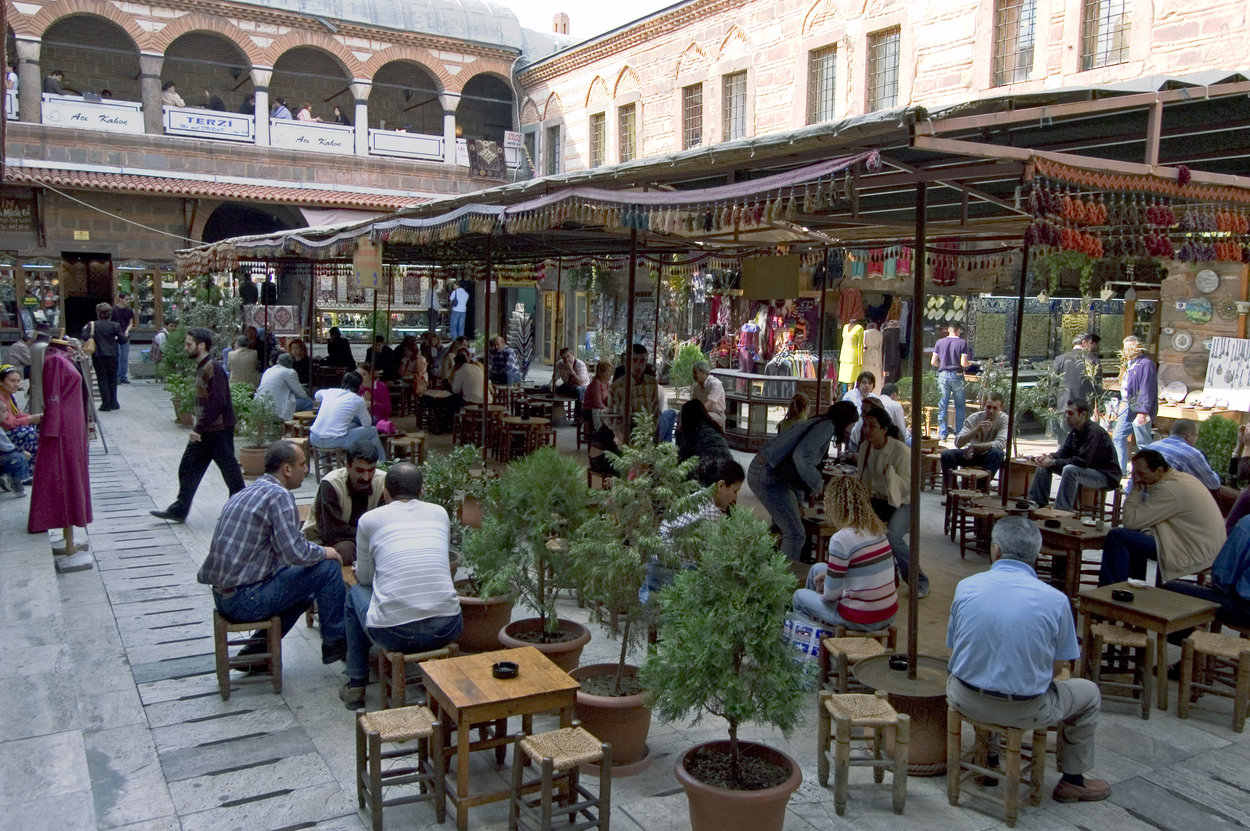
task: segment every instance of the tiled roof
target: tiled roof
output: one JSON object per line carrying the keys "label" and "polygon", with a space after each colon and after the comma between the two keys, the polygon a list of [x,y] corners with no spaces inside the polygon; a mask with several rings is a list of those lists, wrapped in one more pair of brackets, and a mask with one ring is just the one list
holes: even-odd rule
{"label": "tiled roof", "polygon": [[271,186],[134,175],[118,173],[105,173],[10,166],[4,169],[5,183],[39,185],[82,190],[123,192],[291,204],[313,207],[329,207],[392,210],[413,206],[430,200],[419,197],[340,191],[326,189]]}

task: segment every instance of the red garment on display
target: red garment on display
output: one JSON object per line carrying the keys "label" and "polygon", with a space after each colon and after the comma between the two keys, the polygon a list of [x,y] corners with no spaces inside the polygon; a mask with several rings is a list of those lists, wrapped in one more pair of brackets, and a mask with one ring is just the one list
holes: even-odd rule
{"label": "red garment on display", "polygon": [[84,527],[93,521],[88,469],[87,424],[81,375],[63,348],[53,347],[48,348],[43,367],[44,418],[41,424],[37,458],[30,499],[28,534],[73,526]]}
{"label": "red garment on display", "polygon": [[851,288],[841,288],[839,296],[838,319],[842,325],[855,322],[866,317],[862,299],[862,294],[859,289]]}

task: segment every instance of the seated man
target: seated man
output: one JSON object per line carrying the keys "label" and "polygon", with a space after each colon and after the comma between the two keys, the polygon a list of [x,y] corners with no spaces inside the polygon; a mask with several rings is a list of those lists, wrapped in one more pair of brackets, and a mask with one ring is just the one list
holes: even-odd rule
{"label": "seated man", "polygon": [[727,418],[726,407],[726,394],[722,383],[719,378],[711,374],[711,366],[705,361],[700,360],[695,363],[692,369],[693,382],[692,393],[694,399],[702,402],[709,416],[724,433]]}
{"label": "seated man", "polygon": [[1226,538],[1223,519],[1217,504],[1204,484],[1188,474],[1173,470],[1160,452],[1144,448],[1131,457],[1133,488],[1122,508],[1122,527],[1110,529],[1105,542],[1098,585],[1117,583],[1130,578],[1145,579],[1147,558],[1157,560],[1163,580],[1172,580],[1199,572],[1212,564]]}
{"label": "seated man", "polygon": [[898,385],[894,383],[887,383],[882,386],[880,398],[884,407],[889,414],[902,435],[905,444],[910,448],[912,439],[905,412],[902,405],[898,400]]}
{"label": "seated man", "polygon": [[1056,802],[1096,801],[1108,798],[1111,789],[1106,781],[1083,778],[1093,763],[1096,725],[1102,699],[1098,687],[1087,679],[1053,680],[1062,668],[1080,656],[1070,603],[1062,593],[1038,579],[1033,567],[1042,544],[1039,528],[1024,517],[1010,516],[998,521],[992,530],[991,570],[963,579],[957,587],[948,625],[947,646],[952,649],[947,687],[947,704],[967,717],[984,723],[1034,730],[1058,724],[1062,778],[1052,794]]}
{"label": "seated man", "polygon": [[[635,418],[642,413],[650,414],[655,421],[658,430],[662,431],[661,417],[664,407],[664,402],[654,374],[647,373],[647,350],[645,346],[635,343],[629,353],[632,387],[630,391],[630,414],[625,411],[627,377],[623,374],[613,382],[609,390],[609,400],[605,422],[613,435],[609,437],[605,434],[602,438],[602,446],[615,452],[627,443],[635,426]],[[670,421],[669,431],[673,422],[675,418]],[[613,438],[614,444],[607,446]]]}
{"label": "seated man", "polygon": [[297,371],[294,367],[294,359],[289,353],[280,353],[277,358],[277,363],[263,373],[256,391],[256,396],[267,394],[273,398],[279,418],[283,421],[290,421],[296,412],[312,410],[315,402],[306,392],[299,380]]}
{"label": "seated man", "polygon": [[1056,453],[1033,457],[1033,461],[1038,465],[1028,497],[1043,508],[1049,504],[1053,473],[1062,473],[1059,491],[1055,501],[1055,509],[1073,511],[1078,486],[1106,489],[1113,489],[1119,486],[1121,473],[1112,441],[1106,430],[1089,418],[1089,405],[1083,398],[1068,402],[1065,412],[1065,421],[1070,430],[1062,446]]}
{"label": "seated man", "polygon": [[955,436],[955,448],[944,450],[941,455],[941,463],[943,479],[943,492],[950,489],[950,470],[959,467],[981,468],[988,471],[992,478],[1002,466],[1007,445],[1008,427],[1008,417],[1003,410],[1003,396],[998,391],[991,391],[985,394],[982,408],[966,418],[963,429]]}
{"label": "seated man", "polygon": [[845,393],[840,400],[853,402],[858,410],[862,407],[864,399],[872,395],[876,381],[873,372],[864,371],[859,374],[856,381],[856,385]]}
{"label": "seated man", "polygon": [[245,335],[239,335],[236,339],[234,348],[224,358],[231,383],[249,383],[253,385],[258,385],[260,378],[258,370],[258,352],[250,346],[248,339]]}
{"label": "seated man", "polygon": [[[1186,473],[1199,480],[1209,491],[1218,491],[1221,487],[1220,477],[1212,470],[1204,454],[1195,447],[1199,431],[1198,424],[1190,419],[1177,419],[1173,424],[1168,437],[1147,445],[1148,449],[1159,451],[1174,471]],[[1134,480],[1130,479],[1126,492],[1132,490]]]}
{"label": "seated man", "polygon": [[453,395],[452,400],[454,408],[458,410],[466,404],[481,405],[487,403],[486,396],[486,385],[483,369],[481,365],[469,360],[465,353],[457,353],[454,359],[455,370],[452,378],[451,387]]}
{"label": "seated man", "polygon": [[383,480],[375,475],[378,458],[376,449],[368,441],[356,441],[347,450],[347,468],[336,468],[322,478],[309,515],[303,527],[304,536],[311,541],[336,548],[344,565],[351,565],[356,559],[356,539],[358,523],[364,513],[377,507],[382,497]]}
{"label": "seated man", "polygon": [[582,399],[590,382],[589,372],[585,362],[577,358],[569,347],[562,347],[559,353],[558,359],[554,368],[551,389],[555,394],[570,398]]}
{"label": "seated man", "polygon": [[[300,532],[298,512],[290,491],[300,488],[309,466],[301,448],[291,441],[280,440],[268,446],[265,456],[265,475],[227,500],[218,520],[208,554],[197,575],[198,582],[212,586],[216,608],[229,621],[261,621],[280,614],[284,636],[315,599],[320,613],[323,664],[333,663],[346,657],[343,611],[345,594],[339,553],[335,549],[310,542]],[[261,643],[245,646],[241,654],[255,654],[267,651],[262,632],[253,634]]]}
{"label": "seated man", "polygon": [[363,398],[358,394],[362,383],[362,376],[353,370],[343,374],[340,389],[324,389],[317,392],[314,396],[320,404],[316,417],[310,429],[310,443],[314,448],[327,449],[347,448],[360,439],[368,441],[376,448],[378,461],[385,461],[385,453],[376,427],[372,426],[372,419],[367,405]]}
{"label": "seated man", "polygon": [[368,654],[371,643],[384,650],[408,654],[436,650],[457,639],[463,627],[460,606],[452,580],[449,559],[450,524],[446,510],[436,504],[420,501],[423,481],[419,468],[407,462],[399,462],[386,474],[384,491],[390,503],[367,513],[361,520],[357,536],[356,585],[351,588],[346,602],[348,680],[340,694],[349,709],[362,709],[369,672]]}
{"label": "seated man", "polygon": [[498,386],[509,386],[519,383],[521,379],[521,372],[519,359],[515,350],[508,346],[503,336],[496,336],[492,342],[492,347],[489,359],[490,365],[490,382]]}
{"label": "seated man", "polygon": [[1228,536],[1212,566],[1212,586],[1208,587],[1185,581],[1170,581],[1163,585],[1166,589],[1217,603],[1221,606],[1216,611],[1216,622],[1237,627],[1250,627],[1250,517],[1245,517],[1236,524]]}

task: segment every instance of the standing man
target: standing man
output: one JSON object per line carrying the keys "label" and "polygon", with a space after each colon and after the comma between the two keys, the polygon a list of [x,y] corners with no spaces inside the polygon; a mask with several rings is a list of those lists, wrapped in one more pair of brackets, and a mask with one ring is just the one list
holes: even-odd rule
{"label": "standing man", "polygon": [[943,451],[940,458],[943,476],[943,492],[949,490],[950,471],[957,467],[969,467],[987,470],[993,476],[1001,468],[1007,447],[1008,417],[1003,411],[1003,395],[996,391],[986,393],[982,408],[965,421],[964,428],[955,437],[955,448]]}
{"label": "standing man", "polygon": [[1080,399],[1069,402],[1064,416],[1070,431],[1064,444],[1056,453],[1033,457],[1033,461],[1038,465],[1028,497],[1044,508],[1049,504],[1053,473],[1061,473],[1061,482],[1055,502],[1056,510],[1073,511],[1078,485],[1101,489],[1115,489],[1119,484],[1121,473],[1109,435],[1102,427],[1090,419],[1088,403]]}
{"label": "standing man", "polygon": [[[1095,389],[1090,373],[1089,351],[1091,345],[1090,335],[1084,333],[1074,336],[1071,350],[1060,355],[1055,359],[1054,370],[1061,378],[1062,386],[1057,396],[1056,410],[1062,414],[1070,401],[1077,400],[1094,401]],[[1068,430],[1065,421],[1061,418],[1056,430],[1058,445],[1062,446],[1067,436]]]}
{"label": "standing man", "polygon": [[449,334],[452,339],[459,338],[465,334],[465,319],[469,294],[458,282],[450,295],[449,301],[451,305]]}
{"label": "standing man", "polygon": [[948,336],[937,341],[932,354],[931,365],[938,368],[938,378],[941,395],[938,420],[939,440],[944,442],[951,432],[948,428],[948,410],[952,396],[955,404],[955,418],[954,433],[962,432],[965,415],[966,401],[964,371],[970,364],[972,355],[969,345],[962,335],[962,324],[953,321],[948,328]]}
{"label": "standing man", "polygon": [[20,370],[24,379],[30,379],[31,353],[31,346],[34,336],[34,331],[25,331],[20,339],[12,344],[9,348],[6,357],[6,362]]}
{"label": "standing man", "polygon": [[399,462],[385,476],[385,492],[389,503],[362,516],[356,538],[356,585],[349,590],[346,603],[347,669],[348,681],[339,693],[349,709],[362,709],[369,672],[369,651],[371,643],[381,649],[409,654],[439,649],[455,640],[463,629],[460,605],[452,582],[449,554],[450,527],[447,512],[439,505],[420,501],[423,483],[421,472],[411,463]]}
{"label": "standing man", "polygon": [[107,302],[96,305],[97,319],[83,328],[81,336],[84,343],[89,339],[94,339],[95,351],[91,358],[101,397],[100,413],[120,409],[117,399],[118,356],[121,328],[112,319],[112,307]]}
{"label": "standing man", "polygon": [[197,363],[195,383],[195,422],[179,466],[179,490],[176,500],[163,510],[154,510],[149,513],[158,518],[178,523],[185,522],[198,487],[211,461],[216,464],[232,497],[246,487],[235,453],[233,438],[235,418],[227,377],[221,365],[212,361],[209,355],[213,340],[213,331],[202,327],[191,327],[183,344],[187,355]]}
{"label": "standing man", "polygon": [[1060,592],[1038,579],[1034,567],[1042,542],[1039,528],[1024,517],[1010,516],[998,521],[992,530],[991,570],[964,579],[958,584],[949,619],[947,645],[952,650],[947,687],[947,704],[968,718],[984,723],[1035,730],[1058,724],[1061,780],[1052,794],[1056,802],[1099,801],[1111,795],[1106,781],[1084,778],[1094,761],[1095,731],[1102,697],[1096,684],[1086,679],[1054,680],[1063,667],[1081,657],[1069,600]]}
{"label": "standing man", "polygon": [[[346,652],[343,614],[345,594],[341,564],[336,549],[311,543],[300,533],[298,511],[290,491],[300,487],[308,471],[307,460],[298,445],[282,439],[266,448],[265,474],[250,486],[232,494],[218,519],[208,554],[197,575],[197,582],[211,586],[217,610],[229,621],[261,621],[280,614],[284,637],[315,599],[320,617],[323,665],[344,659]],[[268,650],[261,632],[252,634],[260,643],[246,645],[240,654],[256,654]]]}
{"label": "standing man", "polygon": [[570,347],[562,347],[559,354],[553,373],[552,390],[555,394],[570,398],[576,397],[579,401],[583,399],[587,388],[590,382],[590,377],[586,363],[577,358]]}
{"label": "standing man", "polygon": [[128,293],[123,292],[118,295],[117,303],[112,309],[112,321],[117,324],[120,330],[118,334],[118,355],[117,384],[129,384],[128,373],[130,346],[129,338],[135,323],[136,316],[133,310],[129,306],[130,297]]}
{"label": "standing man", "polygon": [[336,548],[344,565],[351,565],[357,557],[356,537],[358,524],[363,514],[376,508],[380,503],[384,488],[383,478],[375,476],[378,460],[377,449],[367,441],[356,441],[346,451],[347,467],[335,469],[322,478],[310,513],[303,527],[304,536],[311,541]]}
{"label": "standing man", "polygon": [[1128,472],[1129,460],[1127,439],[1129,432],[1133,432],[1137,448],[1144,448],[1152,442],[1152,421],[1158,412],[1157,370],[1155,364],[1145,355],[1139,337],[1131,335],[1123,340],[1123,351],[1127,365],[1121,387],[1122,406],[1114,428],[1114,445],[1122,470]]}
{"label": "standing man", "polygon": [[154,336],[149,355],[151,361],[154,365],[159,364],[162,359],[169,333],[168,328],[168,323],[162,323],[161,327]]}
{"label": "standing man", "polygon": [[521,379],[520,365],[516,352],[508,346],[505,339],[501,334],[492,339],[492,347],[489,359],[490,373],[489,380],[497,386],[509,386],[519,383]]}

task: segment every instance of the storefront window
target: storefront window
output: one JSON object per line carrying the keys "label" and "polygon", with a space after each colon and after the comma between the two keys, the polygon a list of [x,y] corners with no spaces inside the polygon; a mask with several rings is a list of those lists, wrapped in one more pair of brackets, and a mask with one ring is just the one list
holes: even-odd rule
{"label": "storefront window", "polygon": [[180,306],[182,298],[180,283],[178,276],[172,271],[161,271],[160,276],[160,307],[163,324],[171,327],[177,324],[179,317]]}
{"label": "storefront window", "polygon": [[43,257],[22,263],[23,278],[25,291],[22,301],[23,305],[30,309],[36,323],[47,323],[54,333],[61,327],[60,302],[60,274],[58,265]]}
{"label": "storefront window", "polygon": [[0,329],[21,329],[18,314],[19,308],[16,277],[17,275],[16,262],[5,259],[0,259]]}
{"label": "storefront window", "polygon": [[128,261],[117,265],[117,294],[127,294],[130,298],[130,306],[136,314],[135,327],[141,330],[155,330],[155,273],[152,267],[140,261]]}

